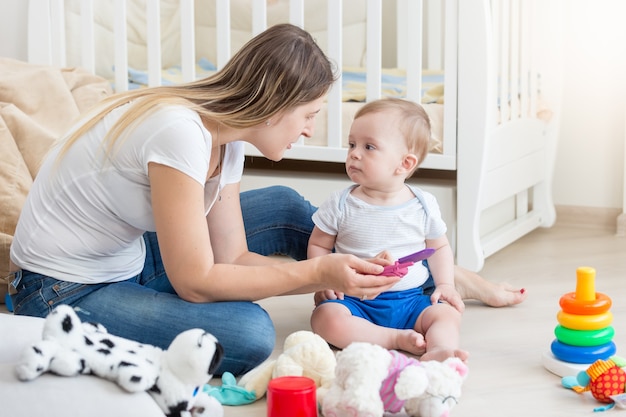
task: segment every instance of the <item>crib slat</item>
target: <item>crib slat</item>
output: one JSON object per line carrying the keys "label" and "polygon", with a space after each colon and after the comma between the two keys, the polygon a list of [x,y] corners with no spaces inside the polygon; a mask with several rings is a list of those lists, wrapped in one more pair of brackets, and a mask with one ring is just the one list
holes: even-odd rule
{"label": "crib slat", "polygon": [[382,84],[381,79],[382,73],[381,69],[382,65],[382,42],[381,38],[382,30],[382,5],[381,0],[368,0],[367,5],[367,46],[366,69],[366,101],[372,101],[381,97],[381,88]]}
{"label": "crib slat", "polygon": [[304,0],[290,0],[289,5],[289,22],[299,27],[304,28]]}
{"label": "crib slat", "polygon": [[445,6],[444,41],[443,46],[445,50],[444,55],[445,59],[444,64],[444,100],[443,151],[443,155],[447,164],[440,168],[447,169],[456,169],[457,157],[457,122],[458,62],[458,21],[459,9],[457,1],[446,1]]}
{"label": "crib slat", "polygon": [[520,52],[520,101],[521,117],[526,118],[530,117],[529,110],[530,103],[529,90],[530,64],[529,60],[530,52],[530,20],[528,2],[525,1],[521,3],[520,16],[520,35],[521,39]]}
{"label": "crib slat", "polygon": [[115,14],[116,18],[114,24],[115,59],[114,57],[115,67],[115,92],[128,91],[128,64],[127,41],[127,29],[126,24],[127,20],[126,5],[126,0],[115,0]]}
{"label": "crib slat", "polygon": [[94,23],[93,0],[83,0],[80,7],[81,13],[81,66],[93,73],[95,73],[95,58]]}
{"label": "crib slat", "polygon": [[511,28],[510,33],[510,48],[509,52],[510,58],[510,119],[513,120],[519,118],[519,69],[520,53],[519,22],[519,0],[511,0],[510,15],[510,24]]}
{"label": "crib slat", "polygon": [[267,0],[253,0],[252,21],[252,36],[255,36],[264,31],[267,27]]}
{"label": "crib slat", "polygon": [[146,4],[147,34],[148,76],[148,86],[156,86],[161,85],[161,43],[160,39],[161,35],[160,22],[160,7],[159,0],[148,0]]}
{"label": "crib slat", "polygon": [[195,71],[195,25],[189,22],[195,22],[195,13],[193,0],[181,0],[180,7],[180,14],[181,18],[180,22],[181,34],[181,68],[183,80],[185,82],[189,82],[195,80],[196,76]]}
{"label": "crib slat", "polygon": [[66,49],[65,26],[65,9],[63,0],[51,0],[50,6],[51,20],[50,32],[52,49],[51,49],[52,65],[63,67],[67,66],[66,61]]}
{"label": "crib slat", "polygon": [[[342,76],[340,71],[338,79],[333,85],[328,95],[327,100],[328,111],[327,112],[327,128],[329,133],[336,132],[328,135],[328,147],[342,148]],[[342,36],[343,6],[343,1],[332,0],[328,0],[328,22],[327,26],[328,45],[328,49],[327,53],[330,59],[335,62],[338,68],[342,68],[342,50],[343,40]]]}
{"label": "crib slat", "polygon": [[217,68],[222,69],[230,58],[231,52],[231,27],[230,0],[217,0],[216,4],[216,8],[217,54]]}
{"label": "crib slat", "polygon": [[510,117],[509,88],[509,45],[510,38],[509,34],[510,28],[510,22],[509,5],[508,1],[501,1],[500,14],[497,18],[499,21],[499,31],[498,31],[500,38],[499,50],[497,51],[499,58],[499,91],[500,113],[500,122],[508,121]]}
{"label": "crib slat", "polygon": [[48,65],[52,63],[51,50],[51,40],[49,35],[51,23],[50,8],[50,3],[46,0],[30,0],[28,7],[28,62],[39,64]]}
{"label": "crib slat", "polygon": [[[408,23],[406,18],[409,0],[397,0],[396,3],[396,68],[406,69],[407,65],[406,60],[406,52],[409,48],[408,43],[408,36],[406,35],[408,31]],[[421,2],[423,0],[417,0]]]}
{"label": "crib slat", "polygon": [[[530,54],[529,59],[530,76],[529,77],[529,117],[536,118],[537,110],[538,92],[540,88],[539,84],[538,73],[536,69],[536,62],[533,54]],[[527,6],[529,10],[528,14],[529,18],[528,24],[531,29],[538,21],[536,14],[537,12],[534,0],[527,0]],[[530,49],[533,51],[540,50],[539,45],[542,40],[537,38],[537,31],[530,30]]]}
{"label": "crib slat", "polygon": [[[405,49],[398,52],[398,55],[405,57],[406,79],[406,95],[407,99],[420,103],[422,96],[422,76],[423,60],[420,48],[415,48],[415,45],[421,45],[423,40],[423,4],[422,0],[410,1],[405,0],[403,6],[398,8],[398,21],[404,22],[402,28],[406,31],[402,34],[399,30],[397,34],[397,39],[407,39],[402,43]],[[410,42],[405,41],[410,39]]]}
{"label": "crib slat", "polygon": [[[428,69],[439,70],[443,70],[443,58],[442,54],[444,50],[442,41],[443,37],[442,19],[443,7],[442,1],[438,0],[432,1],[432,0],[427,3],[427,19],[426,24],[428,28],[427,47],[427,55],[428,57],[426,63]],[[421,32],[423,31],[421,25],[416,28]],[[415,43],[418,45],[423,45],[420,43]]]}

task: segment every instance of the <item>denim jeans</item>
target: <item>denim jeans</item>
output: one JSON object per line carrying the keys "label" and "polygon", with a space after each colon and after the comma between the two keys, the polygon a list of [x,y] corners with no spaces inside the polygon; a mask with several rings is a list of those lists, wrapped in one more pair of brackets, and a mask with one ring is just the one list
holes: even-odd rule
{"label": "denim jeans", "polygon": [[[191,303],[183,300],[176,295],[165,273],[155,233],[144,234],[147,251],[144,269],[141,274],[123,282],[100,284],[80,284],[67,282],[27,271],[20,271],[15,281],[18,292],[11,296],[15,314],[45,317],[57,304],[69,304],[75,308],[81,320],[102,323],[110,333],[166,349],[176,335],[190,328],[202,328],[214,335],[224,347],[225,357],[216,375],[228,371],[238,376],[258,365],[271,354],[275,343],[275,330],[269,315],[257,304],[245,301]],[[306,258],[308,239],[313,227],[311,216],[316,208],[290,187],[275,186],[241,193],[241,203],[249,250],[266,255],[281,254],[300,260]]]}
{"label": "denim jeans", "polygon": [[[255,303],[244,301],[201,303],[191,303],[183,300],[176,295],[165,273],[155,233],[148,232],[144,235],[147,251],[145,266],[141,274],[122,282],[102,284],[80,284],[67,282],[27,271],[21,271],[16,275],[17,293],[11,296],[15,314],[44,317],[58,304],[69,304],[75,308],[81,320],[101,323],[112,334],[150,344],[166,349],[175,336],[185,330],[198,327],[212,333],[224,347],[225,357],[217,374],[228,371],[238,376],[258,365],[270,355],[275,345],[275,333],[274,326],[267,312]],[[248,231],[251,251],[267,254],[280,253],[302,259],[306,258],[306,245],[312,228],[311,215],[315,208],[294,190],[284,187],[271,187],[242,193],[241,198],[245,224]]]}

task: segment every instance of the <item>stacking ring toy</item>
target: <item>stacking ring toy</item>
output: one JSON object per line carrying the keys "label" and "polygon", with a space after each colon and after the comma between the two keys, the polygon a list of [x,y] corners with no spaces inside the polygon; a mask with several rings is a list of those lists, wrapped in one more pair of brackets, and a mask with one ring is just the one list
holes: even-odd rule
{"label": "stacking ring toy", "polygon": [[575,292],[571,292],[561,296],[559,303],[564,312],[577,315],[595,315],[605,313],[611,308],[612,302],[608,296],[602,293],[595,293],[595,300],[584,300],[577,298]]}
{"label": "stacking ring toy", "polygon": [[556,358],[566,362],[580,364],[589,364],[594,362],[599,359],[607,359],[616,353],[616,345],[612,342],[599,346],[584,347],[578,346],[573,346],[562,343],[555,339],[551,345],[552,352]]}
{"label": "stacking ring toy", "polygon": [[559,325],[554,329],[554,333],[558,341],[568,345],[579,346],[597,346],[609,343],[613,338],[615,333],[614,328],[610,326],[597,330],[573,330]]}
{"label": "stacking ring toy", "polygon": [[598,330],[607,327],[612,323],[613,317],[612,313],[608,311],[604,313],[595,315],[575,315],[561,311],[558,312],[557,317],[558,323],[567,328],[575,330]]}

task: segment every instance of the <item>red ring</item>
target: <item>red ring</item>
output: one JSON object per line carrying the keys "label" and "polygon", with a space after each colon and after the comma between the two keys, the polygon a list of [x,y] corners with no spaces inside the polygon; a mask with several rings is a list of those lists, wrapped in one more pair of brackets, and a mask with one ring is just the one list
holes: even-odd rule
{"label": "red ring", "polygon": [[612,307],[612,300],[606,295],[602,293],[596,293],[596,299],[590,301],[577,299],[574,291],[561,296],[559,303],[563,311],[570,314],[581,315],[595,315],[607,312]]}

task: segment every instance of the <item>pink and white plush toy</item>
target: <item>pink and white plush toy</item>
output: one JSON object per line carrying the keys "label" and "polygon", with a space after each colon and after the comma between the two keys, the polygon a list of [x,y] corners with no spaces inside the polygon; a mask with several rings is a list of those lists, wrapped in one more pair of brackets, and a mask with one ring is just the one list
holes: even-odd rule
{"label": "pink and white plush toy", "polygon": [[458,358],[450,358],[443,362],[435,361],[421,362],[396,351],[389,351],[377,345],[366,343],[353,343],[337,354],[336,376],[330,388],[323,399],[322,409],[324,417],[382,417],[385,412],[397,413],[402,411],[411,417],[447,417],[460,398],[462,385],[468,373],[468,367]]}

